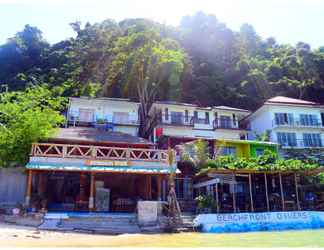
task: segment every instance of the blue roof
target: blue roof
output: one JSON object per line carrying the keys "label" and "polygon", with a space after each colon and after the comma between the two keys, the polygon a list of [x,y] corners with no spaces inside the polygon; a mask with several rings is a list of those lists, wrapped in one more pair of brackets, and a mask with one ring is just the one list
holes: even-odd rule
{"label": "blue roof", "polygon": [[177,173],[181,173],[178,169],[173,167],[156,167],[134,166],[102,166],[88,165],[80,164],[58,163],[53,163],[35,162],[31,162],[26,165],[27,169],[37,170],[41,170],[64,171],[78,171],[101,172],[105,172],[128,173],[141,173],[164,174],[168,174],[174,171]]}

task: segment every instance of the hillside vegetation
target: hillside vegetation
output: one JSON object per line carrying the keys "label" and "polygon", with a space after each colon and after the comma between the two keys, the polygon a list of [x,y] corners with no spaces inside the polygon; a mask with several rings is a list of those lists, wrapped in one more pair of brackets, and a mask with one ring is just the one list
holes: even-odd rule
{"label": "hillside vegetation", "polygon": [[183,17],[179,27],[168,26],[145,19],[127,19],[120,22],[108,19],[100,23],[88,24],[72,23],[71,28],[76,32],[76,36],[54,44],[49,44],[38,28],[28,25],[0,47],[0,92],[22,90],[29,86],[45,84],[56,93],[61,93],[65,96],[92,96],[125,97],[150,103],[155,100],[171,100],[195,103],[201,105],[227,105],[254,110],[267,98],[277,95],[282,95],[320,102],[324,102],[324,48],[311,49],[307,43],[301,42],[295,45],[280,44],[273,38],[261,38],[250,24],[243,24],[239,31],[233,31],[214,16],[199,12],[194,15]]}

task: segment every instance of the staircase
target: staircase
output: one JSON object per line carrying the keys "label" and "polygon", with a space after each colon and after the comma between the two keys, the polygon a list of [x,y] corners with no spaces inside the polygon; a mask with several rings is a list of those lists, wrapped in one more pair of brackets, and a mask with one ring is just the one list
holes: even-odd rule
{"label": "staircase", "polygon": [[178,231],[185,232],[190,232],[194,231],[193,223],[193,219],[194,220],[196,216],[191,214],[187,214],[183,213],[181,217],[182,221],[182,225],[179,226]]}
{"label": "staircase", "polygon": [[135,214],[107,214],[104,216],[70,216],[63,218],[47,218],[45,216],[43,224],[39,226],[39,229],[55,230],[66,231],[73,231],[90,233],[109,234],[114,234],[112,235],[121,234],[126,234],[141,233],[140,228],[138,227],[136,218]]}

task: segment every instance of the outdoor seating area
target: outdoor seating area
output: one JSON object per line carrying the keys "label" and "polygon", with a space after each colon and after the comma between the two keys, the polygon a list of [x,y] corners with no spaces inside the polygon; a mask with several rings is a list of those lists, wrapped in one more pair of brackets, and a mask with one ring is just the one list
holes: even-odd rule
{"label": "outdoor seating area", "polygon": [[201,212],[232,213],[249,212],[267,212],[288,211],[311,210],[323,210],[324,206],[323,199],[324,195],[320,188],[307,184],[307,179],[313,174],[310,172],[298,172],[300,173],[286,171],[276,172],[267,171],[265,172],[260,171],[242,170],[231,171],[227,170],[212,170],[207,173],[199,176],[194,185],[195,197],[204,197],[204,199],[210,198],[211,201],[202,200],[200,204]]}

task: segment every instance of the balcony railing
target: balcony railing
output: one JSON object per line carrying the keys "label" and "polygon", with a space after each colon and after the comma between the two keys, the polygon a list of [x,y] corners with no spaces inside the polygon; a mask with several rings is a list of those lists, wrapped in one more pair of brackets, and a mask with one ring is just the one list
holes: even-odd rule
{"label": "balcony railing", "polygon": [[167,115],[163,113],[158,115],[158,120],[159,124],[171,125],[180,126],[194,126],[194,124],[210,124],[209,120],[204,118],[200,118],[193,116],[186,116],[183,114],[169,114]]}
{"label": "balcony railing", "polygon": [[168,150],[147,149],[141,148],[131,148],[109,147],[100,146],[82,145],[59,144],[41,143],[35,143],[32,145],[31,156],[44,157],[72,158],[98,160],[113,160],[136,161],[161,162],[168,165]]}
{"label": "balcony railing", "polygon": [[279,121],[274,119],[273,121],[272,119],[272,127],[307,127],[322,128],[324,127],[321,121],[319,120],[306,121],[296,120],[295,119],[287,121]]}
{"label": "balcony railing", "polygon": [[158,115],[158,123],[161,124],[167,125],[182,126],[194,126],[199,124],[200,125],[210,125],[210,129],[239,129],[248,130],[250,126],[243,124],[241,124],[238,120],[228,119],[218,119],[210,120],[205,118],[201,118],[193,116],[186,116],[182,114],[180,115],[172,115],[170,114],[166,116],[166,115],[162,113],[162,114]]}
{"label": "balcony railing", "polygon": [[304,140],[296,139],[298,140],[294,140],[282,142],[278,141],[277,143],[281,145],[282,147],[289,148],[319,148],[324,147],[324,141],[322,140]]}
{"label": "balcony railing", "polygon": [[249,124],[243,124],[238,121],[239,120],[228,119],[224,119],[218,118],[220,119],[216,119],[213,121],[213,125],[214,129],[237,129],[248,130],[250,129]]}
{"label": "balcony railing", "polygon": [[127,117],[107,116],[104,118],[98,118],[94,117],[88,120],[81,120],[79,116],[71,115],[73,114],[68,114],[67,116],[67,120],[69,124],[77,125],[80,124],[91,124],[95,126],[95,125],[106,124],[127,125],[139,125],[139,120],[136,118],[138,117],[133,117],[131,116]]}

